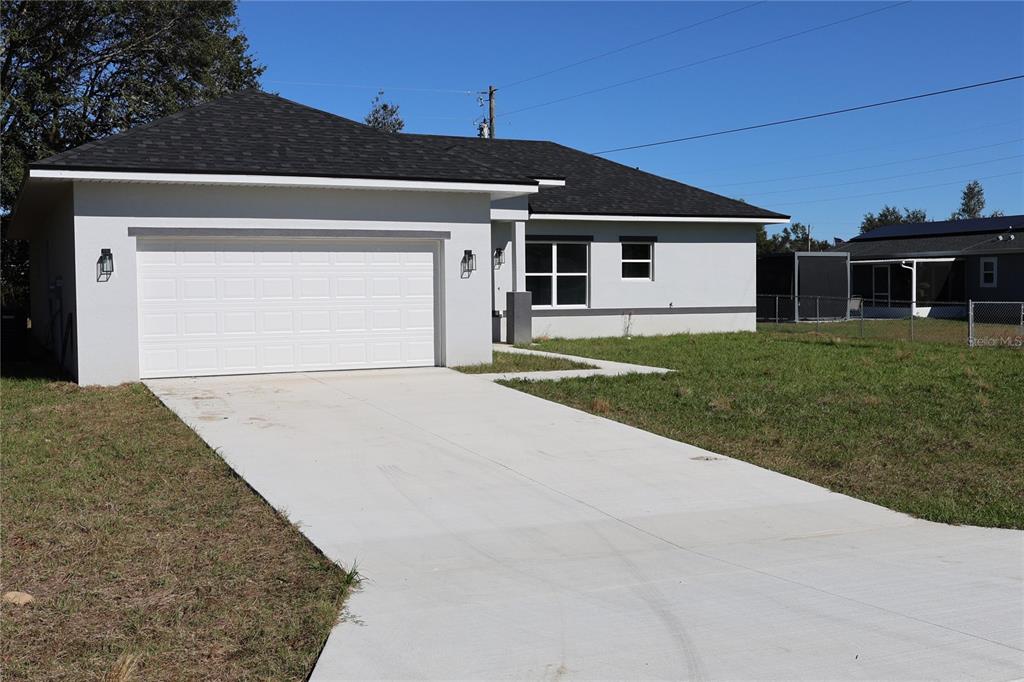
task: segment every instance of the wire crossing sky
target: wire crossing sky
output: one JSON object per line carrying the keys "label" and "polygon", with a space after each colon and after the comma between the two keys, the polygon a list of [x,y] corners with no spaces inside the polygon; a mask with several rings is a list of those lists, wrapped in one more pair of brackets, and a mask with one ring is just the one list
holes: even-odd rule
{"label": "wire crossing sky", "polygon": [[740,2],[350,3],[247,2],[239,4],[240,23],[265,71],[263,86],[288,98],[361,121],[378,89],[399,106],[408,132],[473,136],[484,112],[478,93],[496,85],[499,136],[551,140],[583,150],[607,150],[615,161],[785,213],[814,226],[816,236],[854,235],[863,215],[886,204],[925,209],[932,218],[945,219],[957,207],[964,182],[979,178],[985,187],[988,211],[1024,214],[1024,191],[1021,179],[1024,127],[1024,79],[915,99],[905,99],[1024,73],[1024,2],[772,2],[744,0]]}
{"label": "wire crossing sky", "polygon": [[1009,77],[945,89],[926,93],[911,95],[894,99],[849,107],[830,111],[811,114],[781,120],[689,136],[593,152],[595,154],[607,154],[616,152],[646,148],[695,140],[782,125],[849,113],[941,95],[947,94],[1024,79],[1024,74]]}

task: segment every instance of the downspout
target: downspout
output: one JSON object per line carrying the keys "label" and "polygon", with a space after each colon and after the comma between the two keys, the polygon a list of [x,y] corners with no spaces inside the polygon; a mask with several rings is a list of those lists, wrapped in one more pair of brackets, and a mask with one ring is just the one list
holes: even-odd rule
{"label": "downspout", "polygon": [[910,313],[912,319],[916,314],[916,297],[917,291],[916,287],[917,283],[917,260],[910,260],[911,266],[907,266],[905,260],[900,263],[901,267],[911,271],[911,290]]}

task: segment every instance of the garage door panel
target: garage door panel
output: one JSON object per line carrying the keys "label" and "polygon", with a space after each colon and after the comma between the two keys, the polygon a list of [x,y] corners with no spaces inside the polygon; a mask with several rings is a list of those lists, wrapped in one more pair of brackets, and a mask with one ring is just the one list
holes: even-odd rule
{"label": "garage door panel", "polygon": [[183,313],[183,336],[216,336],[218,332],[218,315],[213,312],[204,312],[200,313]]}
{"label": "garage door panel", "polygon": [[140,365],[142,377],[433,365],[435,352],[434,249],[430,243],[319,243],[235,241],[139,240]]}
{"label": "garage door panel", "polygon": [[353,309],[349,310],[335,311],[335,329],[341,332],[361,332],[367,330],[367,315],[365,310],[359,309]]}
{"label": "garage door panel", "polygon": [[255,311],[237,311],[235,312],[225,312],[222,317],[223,321],[223,328],[222,330],[224,334],[255,334],[257,331],[257,317]]}

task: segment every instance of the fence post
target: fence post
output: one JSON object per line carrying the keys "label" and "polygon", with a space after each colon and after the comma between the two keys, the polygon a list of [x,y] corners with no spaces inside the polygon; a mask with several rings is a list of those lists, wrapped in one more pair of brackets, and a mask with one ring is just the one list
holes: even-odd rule
{"label": "fence post", "polygon": [[974,342],[974,317],[973,300],[968,300],[968,346],[973,348]]}
{"label": "fence post", "polygon": [[864,320],[865,308],[864,301],[865,300],[861,299],[860,309],[859,324],[860,337],[863,339],[864,337]]}
{"label": "fence post", "polygon": [[780,323],[779,312],[779,297],[777,294],[775,297],[775,322],[778,328]]}
{"label": "fence post", "polygon": [[815,325],[815,329],[816,333],[820,331],[820,295],[816,299]]}
{"label": "fence post", "polygon": [[1022,302],[1020,306],[1020,326],[1023,333],[1024,331],[1024,302]]}

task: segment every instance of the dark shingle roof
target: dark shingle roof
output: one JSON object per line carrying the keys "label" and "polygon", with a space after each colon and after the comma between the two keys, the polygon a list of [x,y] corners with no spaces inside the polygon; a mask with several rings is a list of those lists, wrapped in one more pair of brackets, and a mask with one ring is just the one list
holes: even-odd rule
{"label": "dark shingle roof", "polygon": [[891,225],[877,228],[835,246],[832,250],[849,252],[852,260],[925,257],[940,257],[993,254],[1024,251],[1024,215],[987,218]]}
{"label": "dark shingle roof", "polygon": [[33,168],[51,169],[275,175],[432,180],[533,184],[536,178],[566,179],[565,187],[546,187],[529,199],[533,213],[689,217],[783,218],[789,217],[551,142],[384,133],[354,121],[252,89],[227,96],[110,137],[95,141],[31,164]]}
{"label": "dark shingle roof", "polygon": [[928,257],[942,257],[993,254],[1024,251],[1024,235],[1015,235],[1013,241],[1007,238],[999,239],[997,234],[970,234],[899,239],[853,240],[837,245],[833,250],[849,252],[852,260]]}
{"label": "dark shingle roof", "polygon": [[882,226],[853,238],[851,241],[900,238],[914,238],[918,237],[1002,232],[1012,228],[1018,230],[1024,229],[1024,215],[1013,215],[983,218],[898,224]]}
{"label": "dark shingle roof", "polygon": [[32,164],[33,168],[162,172],[215,173],[464,181],[469,182],[508,182],[534,184],[531,179],[513,171],[492,167],[457,153],[439,153],[435,146],[381,132],[357,122],[259,91],[251,90],[233,94],[177,113],[123,133],[89,143]]}
{"label": "dark shingle roof", "polygon": [[511,164],[520,172],[535,178],[565,178],[565,187],[546,187],[538,194],[530,196],[530,208],[532,213],[623,215],[647,215],[673,217],[721,217],[788,218],[783,215],[624,165],[552,142],[523,140],[424,135],[405,135],[405,137],[427,141],[444,150],[458,150],[490,164]]}

